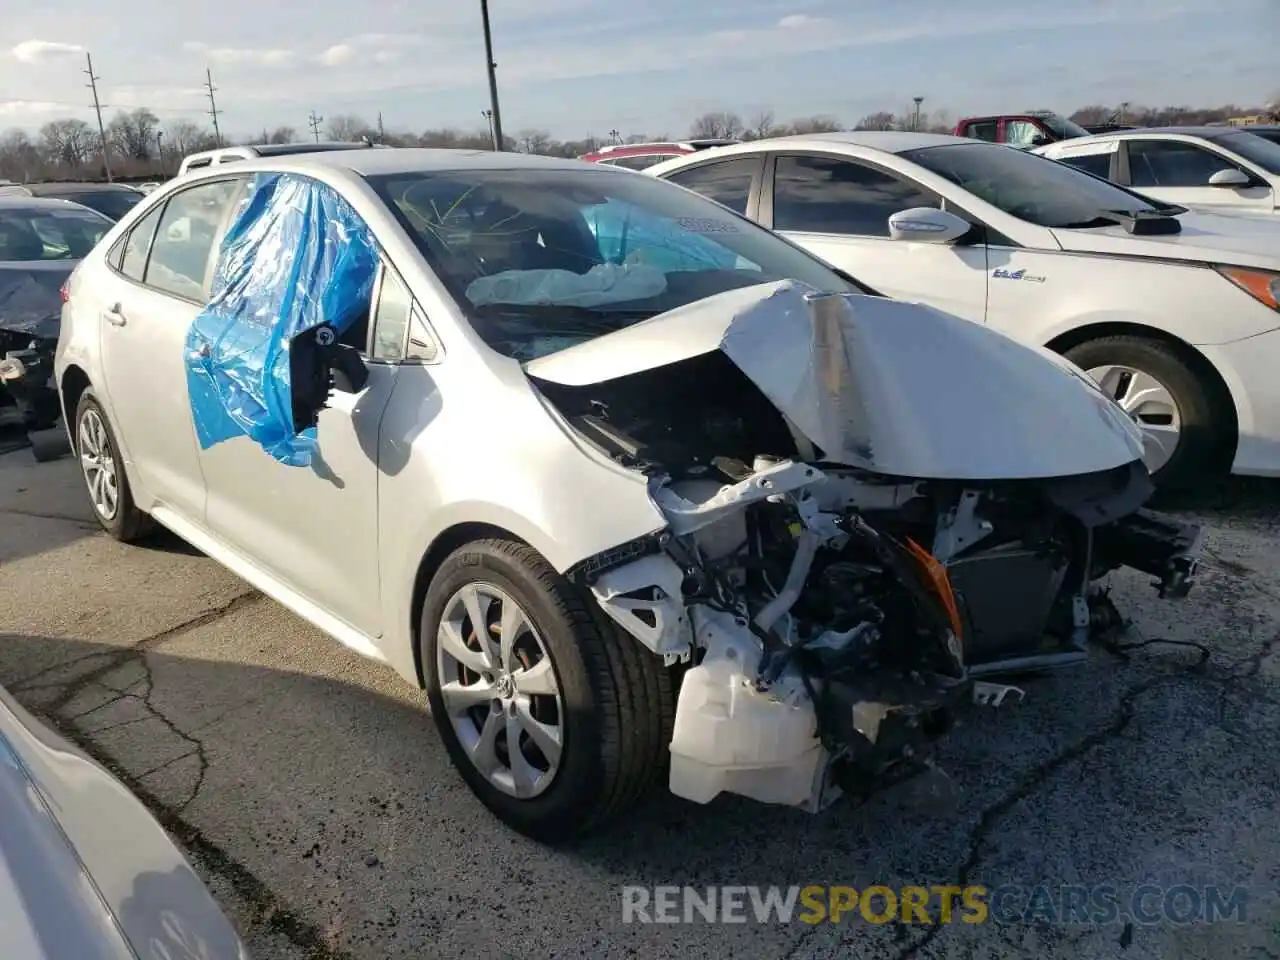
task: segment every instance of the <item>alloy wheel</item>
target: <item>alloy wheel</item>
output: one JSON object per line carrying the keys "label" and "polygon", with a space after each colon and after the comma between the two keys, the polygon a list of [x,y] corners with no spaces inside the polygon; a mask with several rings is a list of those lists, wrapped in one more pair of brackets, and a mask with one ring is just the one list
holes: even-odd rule
{"label": "alloy wheel", "polygon": [[491,583],[473,582],[458,589],[446,603],[437,633],[436,656],[441,699],[459,741],[474,767],[497,789],[518,799],[531,799],[548,790],[558,772],[564,744],[564,713],[560,689],[548,649],[527,614],[507,592]]}
{"label": "alloy wheel", "polygon": [[100,413],[91,407],[82,414],[77,431],[77,451],[88,490],[90,500],[95,510],[104,521],[114,520],[119,507],[118,463],[105,424]]}
{"label": "alloy wheel", "polygon": [[1094,367],[1086,371],[1100,386],[1142,429],[1144,446],[1143,460],[1149,472],[1153,475],[1169,461],[1177,447],[1182,433],[1182,416],[1178,405],[1170,389],[1150,374],[1129,366],[1115,364]]}

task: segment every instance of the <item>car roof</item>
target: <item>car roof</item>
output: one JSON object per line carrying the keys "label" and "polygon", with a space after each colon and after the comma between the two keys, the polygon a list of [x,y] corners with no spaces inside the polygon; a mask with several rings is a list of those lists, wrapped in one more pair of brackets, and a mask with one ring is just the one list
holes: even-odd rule
{"label": "car roof", "polygon": [[83,182],[72,181],[60,182],[29,183],[24,186],[35,196],[67,192],[115,192],[135,190],[132,186],[120,183]]}
{"label": "car roof", "polygon": [[[457,171],[471,169],[509,170],[568,169],[575,170],[592,169],[604,174],[630,175],[628,171],[615,171],[606,166],[584,164],[579,160],[502,151],[431,148],[395,148],[340,151],[284,156],[246,161],[250,169],[281,170],[333,169],[348,170],[365,177],[401,173]],[[246,165],[238,163],[235,167],[211,168],[214,173],[225,174]],[[202,168],[199,172],[203,174],[211,171]]]}
{"label": "car roof", "polygon": [[950,135],[899,131],[842,131],[830,133],[802,134],[756,140],[716,148],[693,155],[699,158],[713,156],[726,156],[742,153],[750,153],[760,149],[770,150],[791,149],[820,151],[842,146],[860,147],[895,154],[926,147],[954,144],[973,144],[986,142],[969,138]]}
{"label": "car roof", "polygon": [[73,201],[58,198],[26,196],[10,194],[0,194],[0,211],[14,209],[32,211],[46,210],[50,212],[60,210],[64,211],[69,208],[86,211],[96,216],[103,216],[100,213]]}

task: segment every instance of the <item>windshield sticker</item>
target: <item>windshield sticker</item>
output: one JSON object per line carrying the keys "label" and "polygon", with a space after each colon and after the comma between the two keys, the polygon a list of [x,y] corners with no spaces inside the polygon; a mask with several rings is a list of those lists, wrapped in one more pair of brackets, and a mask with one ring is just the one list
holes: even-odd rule
{"label": "windshield sticker", "polygon": [[997,268],[992,273],[993,279],[1003,279],[1020,280],[1038,283],[1044,283],[1046,278],[1042,276],[1031,275],[1024,269],[1013,271],[1002,268]]}
{"label": "windshield sticker", "polygon": [[717,220],[705,218],[684,217],[673,220],[677,225],[690,233],[703,234],[735,234],[739,232],[738,227],[731,222]]}

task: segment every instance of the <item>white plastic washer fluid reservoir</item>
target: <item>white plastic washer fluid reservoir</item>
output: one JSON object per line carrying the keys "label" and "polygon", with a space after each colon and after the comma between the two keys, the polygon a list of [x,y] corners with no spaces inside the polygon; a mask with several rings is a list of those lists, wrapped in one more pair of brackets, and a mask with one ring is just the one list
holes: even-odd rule
{"label": "white plastic washer fluid reservoir", "polygon": [[678,701],[671,747],[670,790],[676,795],[704,804],[725,790],[770,804],[799,805],[808,801],[824,751],[815,736],[815,718],[809,697],[790,698],[799,702],[786,703],[771,692],[759,692],[747,678],[754,675],[761,651],[757,640],[725,614],[710,613],[700,633],[708,648],[704,661],[685,675]]}

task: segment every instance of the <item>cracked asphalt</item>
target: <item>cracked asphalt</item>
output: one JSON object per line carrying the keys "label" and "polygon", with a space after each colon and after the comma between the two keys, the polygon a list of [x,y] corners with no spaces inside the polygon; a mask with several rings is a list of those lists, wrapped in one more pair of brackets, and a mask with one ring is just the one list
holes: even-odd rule
{"label": "cracked asphalt", "polygon": [[[238,926],[255,958],[542,957],[959,958],[1280,958],[1280,768],[1275,751],[1280,722],[1280,483],[1258,483],[1197,510],[1210,529],[1205,570],[1191,599],[1160,602],[1142,577],[1116,577],[1114,598],[1133,624],[1124,642],[1194,640],[1205,650],[1159,642],[1095,655],[1081,668],[1026,683],[1026,701],[966,716],[938,757],[948,776],[904,785],[856,807],[843,804],[816,817],[725,798],[703,808],[657,794],[633,820],[570,851],[548,851],[503,829],[480,808],[451,769],[427,716],[425,697],[382,667],[357,658],[189,547],[165,535],[146,547],[123,547],[96,531],[72,461],[37,465],[25,451],[0,455],[0,684],[121,776],[175,837]],[[1111,885],[1123,897],[1143,883],[1248,889],[1245,919],[1191,924],[1002,922],[979,925],[870,923],[855,915],[841,924],[621,924],[622,885],[873,885]]]}

